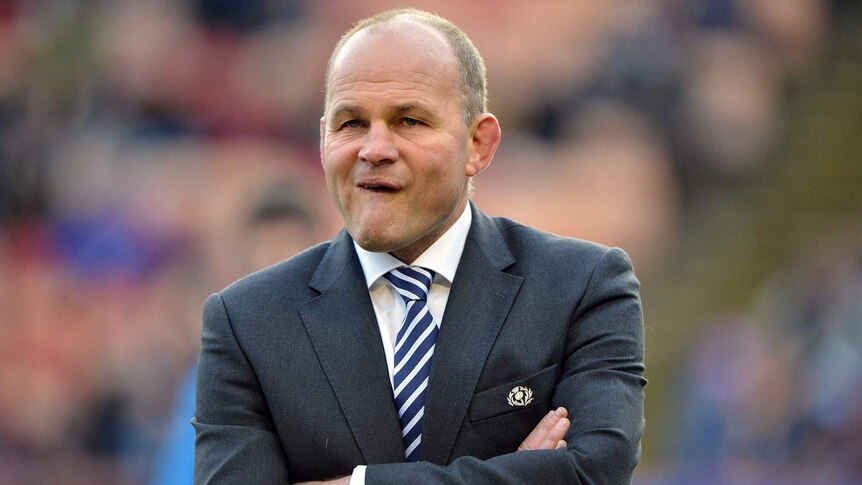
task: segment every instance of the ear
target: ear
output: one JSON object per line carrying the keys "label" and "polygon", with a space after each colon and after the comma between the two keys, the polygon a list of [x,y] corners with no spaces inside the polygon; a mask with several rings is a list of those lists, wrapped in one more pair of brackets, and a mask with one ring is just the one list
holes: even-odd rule
{"label": "ear", "polygon": [[501,132],[498,120],[492,113],[483,113],[476,118],[470,131],[470,138],[468,141],[468,154],[466,166],[466,176],[471,177],[477,174],[483,170],[489,165],[498,146],[501,138]]}

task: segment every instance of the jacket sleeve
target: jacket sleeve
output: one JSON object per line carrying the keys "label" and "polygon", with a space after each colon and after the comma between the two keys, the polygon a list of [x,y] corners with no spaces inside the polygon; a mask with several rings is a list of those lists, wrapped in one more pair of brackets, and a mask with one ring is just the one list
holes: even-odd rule
{"label": "jacket sleeve", "polygon": [[277,436],[256,375],[234,334],[228,313],[220,296],[214,293],[205,303],[202,330],[202,346],[198,369],[196,408],[193,422],[196,432],[195,449],[194,484],[207,484],[288,483],[286,459]]}
{"label": "jacket sleeve", "polygon": [[585,292],[570,319],[561,375],[554,394],[553,405],[567,407],[572,425],[566,436],[568,449],[515,452],[484,460],[462,456],[446,466],[423,463],[369,465],[366,471],[367,485],[416,483],[455,484],[601,484],[616,485],[629,483],[640,455],[640,441],[644,428],[643,402],[644,398],[643,321],[639,296],[639,284],[634,275],[629,258],[620,249],[609,249],[601,256],[594,268]]}

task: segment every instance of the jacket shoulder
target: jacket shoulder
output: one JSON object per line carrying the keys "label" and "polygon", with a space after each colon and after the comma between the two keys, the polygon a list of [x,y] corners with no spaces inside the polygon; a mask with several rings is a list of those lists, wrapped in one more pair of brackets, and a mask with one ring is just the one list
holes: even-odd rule
{"label": "jacket shoulder", "polygon": [[594,262],[600,259],[607,253],[613,249],[622,252],[621,250],[590,241],[558,235],[529,226],[507,218],[495,217],[491,218],[511,250],[518,260],[540,258],[550,262],[570,263],[575,262],[581,263]]}

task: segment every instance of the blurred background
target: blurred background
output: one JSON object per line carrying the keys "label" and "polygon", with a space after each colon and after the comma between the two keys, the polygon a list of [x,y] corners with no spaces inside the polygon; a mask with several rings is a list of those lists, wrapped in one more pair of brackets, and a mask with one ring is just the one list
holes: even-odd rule
{"label": "blurred background", "polygon": [[[595,1],[417,0],[410,5],[449,17],[469,34],[487,60],[492,108],[505,132],[493,166],[476,179],[476,203],[490,214],[507,216],[549,231],[622,247],[632,256],[643,287],[647,345],[647,434],[635,484],[861,484],[862,474],[862,12],[856,0],[613,0]],[[217,0],[152,1],[0,0],[0,482],[7,484],[80,483],[190,483],[192,383],[203,299],[233,280],[334,235],[341,226],[324,187],[318,151],[324,65],[340,34],[359,18],[399,5],[391,1]]]}

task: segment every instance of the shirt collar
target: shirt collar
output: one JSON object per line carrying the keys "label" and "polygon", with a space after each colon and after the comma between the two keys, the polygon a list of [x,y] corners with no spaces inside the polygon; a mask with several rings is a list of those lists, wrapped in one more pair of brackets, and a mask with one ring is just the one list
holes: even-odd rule
{"label": "shirt collar", "polygon": [[[461,257],[472,220],[472,215],[469,202],[456,222],[413,262],[411,266],[419,266],[433,271],[438,275],[446,279],[451,284],[454,280],[455,274]],[[387,252],[371,252],[362,248],[354,241],[354,246],[362,267],[368,289],[381,277],[390,271],[405,264]]]}

